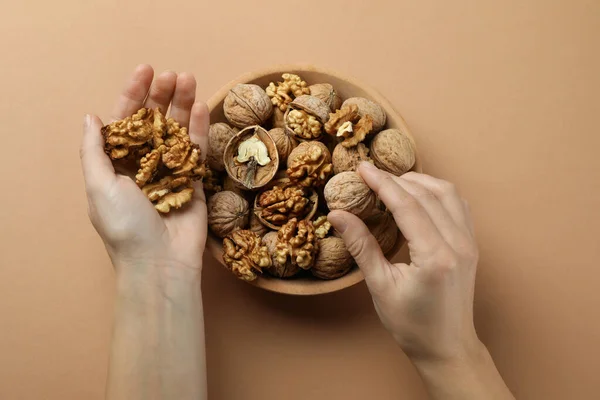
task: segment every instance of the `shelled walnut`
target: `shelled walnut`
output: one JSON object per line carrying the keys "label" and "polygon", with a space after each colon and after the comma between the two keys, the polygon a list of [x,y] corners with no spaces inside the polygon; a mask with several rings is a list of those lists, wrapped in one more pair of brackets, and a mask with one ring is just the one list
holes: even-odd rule
{"label": "shelled walnut", "polygon": [[373,139],[370,147],[371,151],[371,155],[376,166],[381,169],[389,172],[397,176],[399,176],[409,171],[414,166],[416,159],[416,147],[412,138],[397,129],[388,129],[378,133]]}
{"label": "shelled walnut", "polygon": [[272,260],[272,265],[266,271],[271,275],[280,278],[289,278],[293,276],[298,274],[302,269],[298,265],[293,263],[288,259],[286,259],[286,262],[282,264],[279,263],[276,258],[276,248],[278,237],[278,232],[271,231],[265,235],[262,239],[263,243],[267,248]]}
{"label": "shelled walnut", "polygon": [[255,280],[262,271],[262,269],[270,267],[272,262],[266,246],[263,245],[260,237],[256,234],[248,230],[238,230],[229,234],[223,241],[223,259],[227,267],[237,276],[242,280],[251,281]]}
{"label": "shelled walnut", "polygon": [[217,172],[214,171],[206,165],[204,174],[203,183],[203,188],[205,192],[212,192],[214,193],[219,192],[224,189],[221,185],[222,180]]}
{"label": "shelled walnut", "polygon": [[254,211],[258,218],[263,224],[272,229],[278,230],[292,218],[301,219],[310,219],[314,214],[318,206],[318,196],[315,190],[303,187],[292,182],[288,179],[281,179],[272,183],[267,190],[265,190],[255,197]]}
{"label": "shelled walnut", "polygon": [[227,124],[222,122],[218,122],[210,125],[208,139],[208,146],[206,160],[211,169],[217,171],[224,171],[225,167],[223,159],[225,148],[230,139],[239,131],[237,128],[233,128]]}
{"label": "shelled walnut", "polygon": [[275,143],[265,129],[259,126],[251,126],[242,130],[233,137],[227,144],[224,154],[224,161],[226,170],[229,176],[236,182],[242,185],[249,190],[260,188],[272,180],[276,173],[279,166],[279,157]]}
{"label": "shelled walnut", "polygon": [[369,134],[373,132],[373,119],[371,115],[360,116],[357,104],[350,104],[343,107],[330,115],[329,121],[325,124],[324,128],[326,132],[339,138],[343,138],[342,145],[346,147],[353,147],[364,141]]}
{"label": "shelled walnut", "polygon": [[328,121],[329,115],[329,107],[321,100],[315,96],[303,95],[293,100],[289,105],[284,116],[284,121],[286,129],[290,135],[293,135],[303,140],[311,140],[318,139],[322,136],[323,130],[323,125]]}
{"label": "shelled walnut", "polygon": [[270,98],[260,86],[253,84],[236,84],[229,92],[225,99],[223,108],[225,117],[234,127],[243,128],[253,125],[261,125],[269,119],[273,112],[273,107]]}
{"label": "shelled walnut", "polygon": [[331,112],[334,112],[341,107],[342,102],[341,98],[332,85],[328,83],[322,83],[318,84],[314,84],[308,87],[311,95],[316,97],[320,99],[329,107]]}
{"label": "shelled walnut", "polygon": [[191,186],[191,179],[188,177],[178,177],[168,176],[155,183],[146,184],[142,189],[143,192],[154,205],[157,210],[162,213],[167,213],[173,208],[177,209],[191,200],[194,190]]}
{"label": "shelled walnut", "polygon": [[334,175],[328,182],[324,189],[324,195],[327,205],[330,210],[341,210],[349,212],[358,216],[359,218],[364,219],[380,212],[376,195],[363,180],[357,172],[347,171]]}
{"label": "shelled walnut", "polygon": [[208,224],[211,230],[219,237],[224,237],[237,230],[244,229],[248,225],[249,219],[249,204],[244,198],[230,191],[222,191],[213,195],[209,200],[207,205],[208,213]]}
{"label": "shelled walnut", "polygon": [[306,220],[297,221],[294,217],[278,231],[275,259],[277,263],[283,265],[289,261],[300,268],[307,270],[311,268],[314,263],[318,250],[318,243],[315,234],[315,230],[311,222]]}
{"label": "shelled walnut", "polygon": [[135,177],[136,184],[140,187],[143,187],[147,183],[153,179],[157,173],[159,167],[161,162],[162,154],[159,149],[154,149],[141,158],[140,163],[140,167],[138,172]]}
{"label": "shelled walnut", "polygon": [[333,169],[330,152],[323,143],[316,141],[308,141],[300,144],[288,156],[286,173],[292,181],[306,187],[319,187],[323,186],[332,173]]}
{"label": "shelled walnut", "polygon": [[327,216],[323,215],[318,217],[313,221],[313,225],[315,229],[315,234],[317,238],[322,239],[326,237],[329,233],[329,232],[332,227],[331,223],[328,221]]}
{"label": "shelled walnut", "polygon": [[348,251],[344,243],[343,239],[336,237],[329,237],[319,240],[319,252],[311,271],[312,275],[321,279],[336,279],[348,273],[354,264],[354,260]]}
{"label": "shelled walnut", "polygon": [[358,108],[358,113],[361,118],[367,115],[370,115],[373,121],[373,127],[372,131],[375,133],[380,131],[385,126],[386,122],[386,116],[385,112],[382,107],[378,104],[368,99],[360,97],[353,97],[345,100],[342,105],[342,109],[346,106],[356,105]]}
{"label": "shelled walnut", "polygon": [[365,222],[370,231],[377,241],[383,253],[387,255],[394,249],[400,235],[400,232],[392,214],[388,212],[384,212],[368,218]]}
{"label": "shelled walnut", "polygon": [[340,143],[334,149],[332,156],[333,171],[336,174],[346,171],[356,171],[361,161],[373,162],[369,155],[369,150],[363,143],[359,143],[356,147],[347,147]]}
{"label": "shelled walnut", "polygon": [[280,165],[285,165],[288,157],[292,150],[298,145],[298,141],[296,140],[294,136],[288,134],[284,128],[274,128],[268,131],[269,134],[272,138],[275,143],[279,156]]}
{"label": "shelled walnut", "polygon": [[132,115],[123,119],[102,127],[101,131],[105,142],[105,150],[112,160],[121,159],[127,157],[132,151],[142,147],[152,140],[154,133],[154,110],[146,108],[142,108]]}
{"label": "shelled walnut", "polygon": [[310,94],[310,91],[305,81],[303,81],[301,77],[295,74],[289,73],[282,74],[283,82],[276,82],[278,83],[271,82],[266,89],[266,93],[271,99],[272,105],[284,112],[286,111],[287,107],[293,100],[293,98]]}

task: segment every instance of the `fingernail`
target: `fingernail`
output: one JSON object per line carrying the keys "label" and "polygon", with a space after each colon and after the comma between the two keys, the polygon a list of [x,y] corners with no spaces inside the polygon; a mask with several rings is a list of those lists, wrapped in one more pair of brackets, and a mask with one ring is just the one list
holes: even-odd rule
{"label": "fingernail", "polygon": [[362,161],[359,165],[360,168],[363,169],[371,171],[374,171],[378,169],[371,163],[367,161]]}
{"label": "fingernail", "polygon": [[341,234],[343,234],[347,229],[347,223],[344,217],[339,215],[334,214],[332,219],[331,214],[328,218],[336,230]]}
{"label": "fingernail", "polygon": [[84,117],[84,127],[87,128],[91,125],[91,115],[87,114]]}

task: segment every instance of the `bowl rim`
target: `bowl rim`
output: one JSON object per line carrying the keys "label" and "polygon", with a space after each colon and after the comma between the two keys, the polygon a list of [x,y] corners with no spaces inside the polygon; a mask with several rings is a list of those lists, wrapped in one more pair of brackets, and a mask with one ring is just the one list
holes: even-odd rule
{"label": "bowl rim", "polygon": [[[339,80],[347,82],[353,86],[359,87],[369,95],[370,99],[381,105],[388,115],[393,114],[399,125],[400,129],[410,137],[415,145],[415,163],[413,170],[422,173],[422,167],[416,142],[402,115],[395,109],[391,103],[376,90],[355,78],[328,68],[317,67],[309,64],[277,64],[242,74],[227,83],[211,96],[207,102],[210,115],[224,99],[231,88],[238,84],[251,82],[268,75],[290,72],[294,73],[311,72],[333,76]],[[305,281],[289,280],[266,276],[260,276],[255,280],[247,283],[272,292],[291,295],[306,296],[332,293],[356,285],[364,280],[364,274],[356,265],[349,273],[339,278],[331,280],[312,280],[310,285],[304,285]],[[209,231],[206,247],[219,264],[225,268],[222,256],[222,245],[220,240]],[[385,256],[389,259],[395,257],[406,241],[400,232],[394,248]]]}

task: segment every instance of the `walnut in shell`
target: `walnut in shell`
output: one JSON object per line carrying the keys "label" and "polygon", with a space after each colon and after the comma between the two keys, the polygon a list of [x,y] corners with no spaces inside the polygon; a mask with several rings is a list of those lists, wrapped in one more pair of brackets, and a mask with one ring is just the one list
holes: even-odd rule
{"label": "walnut in shell", "polygon": [[343,102],[342,107],[347,106],[354,104],[358,107],[358,114],[362,117],[369,114],[372,118],[373,127],[372,132],[379,132],[385,126],[386,120],[386,116],[385,112],[382,107],[378,104],[368,99],[360,97],[354,97],[348,99]]}
{"label": "walnut in shell", "polygon": [[208,146],[206,161],[212,170],[217,171],[225,171],[225,165],[223,159],[225,149],[228,142],[239,130],[231,127],[226,123],[218,122],[220,123],[211,124],[209,129]]}
{"label": "walnut in shell", "polygon": [[318,244],[314,227],[310,221],[307,220],[297,221],[294,217],[278,231],[278,237],[276,245],[275,261],[282,265],[288,262],[298,266],[299,268],[307,270],[311,268],[314,263],[318,250]]}
{"label": "walnut in shell", "polygon": [[269,274],[279,278],[288,278],[293,276],[299,273],[301,269],[297,264],[293,264],[289,259],[283,264],[278,263],[276,257],[276,247],[278,236],[277,232],[272,231],[263,236],[263,241],[264,246],[266,246],[270,256],[272,257],[272,265],[266,270]]}
{"label": "walnut in shell", "polygon": [[334,169],[331,163],[331,154],[325,145],[318,141],[307,141],[300,144],[288,156],[286,173],[292,181],[306,187],[320,187],[324,185]]}
{"label": "walnut in shell", "polygon": [[315,190],[298,185],[285,178],[270,183],[266,190],[264,190],[255,197],[254,211],[260,222],[271,229],[278,230],[292,218],[301,219],[310,219],[315,213],[318,207],[318,195]]}
{"label": "walnut in shell", "polygon": [[254,210],[250,210],[249,225],[249,230],[250,230],[255,233],[261,237],[262,237],[270,231],[271,230],[262,223],[260,221]]}
{"label": "walnut in shell", "polygon": [[266,246],[262,244],[261,238],[253,232],[246,230],[238,230],[229,234],[223,241],[223,259],[227,267],[239,278],[246,281],[254,281],[262,271],[262,269],[270,267],[272,262]]}
{"label": "walnut in shell", "polygon": [[329,107],[321,100],[315,96],[303,95],[293,100],[289,105],[284,117],[285,126],[288,133],[297,137],[302,140],[311,140],[321,138],[323,131],[323,125],[328,121],[329,115]]}
{"label": "walnut in shell", "polygon": [[346,248],[343,239],[336,237],[329,237],[319,240],[319,252],[311,271],[312,275],[321,279],[336,279],[348,273],[354,264],[354,260]]}
{"label": "walnut in shell", "polygon": [[349,212],[358,216],[359,218],[364,219],[380,212],[376,195],[363,180],[358,173],[351,171],[347,171],[334,175],[328,182],[324,189],[324,195],[327,205],[330,210],[341,210]]}
{"label": "walnut in shell", "polygon": [[259,126],[250,126],[237,133],[229,142],[226,147],[224,155],[225,168],[229,176],[236,182],[250,190],[262,187],[272,180],[279,166],[279,158],[276,146],[274,141],[265,129]]}
{"label": "walnut in shell", "polygon": [[211,196],[207,204],[208,214],[208,224],[212,231],[218,236],[222,238],[237,230],[243,229],[247,226],[249,219],[249,204],[244,198],[235,193],[228,191],[222,191]]}
{"label": "walnut in shell", "polygon": [[239,183],[235,181],[228,175],[227,174],[223,180],[223,186],[222,190],[224,190],[231,191],[243,197],[246,197],[247,192],[245,192],[245,187]]}
{"label": "walnut in shell", "polygon": [[229,92],[224,101],[223,107],[225,116],[232,125],[239,128],[244,128],[253,125],[261,125],[269,119],[273,112],[273,107],[270,98],[260,86],[253,84],[236,84]]}
{"label": "walnut in shell", "polygon": [[296,140],[294,136],[289,135],[284,128],[274,128],[268,131],[269,134],[272,138],[275,143],[279,156],[279,161],[280,165],[285,165],[288,157],[292,150],[298,145],[298,141]]}
{"label": "walnut in shell", "polygon": [[333,172],[336,174],[346,171],[356,171],[356,170],[361,161],[373,162],[369,156],[369,150],[363,143],[359,143],[356,147],[347,147],[340,143],[335,148],[332,155]]}
{"label": "walnut in shell", "polygon": [[342,106],[342,100],[331,84],[327,83],[321,83],[319,84],[315,84],[308,87],[311,96],[314,96],[320,99],[329,107],[331,112],[334,112]]}
{"label": "walnut in shell", "polygon": [[369,218],[365,221],[367,226],[379,244],[384,254],[389,254],[394,248],[398,240],[400,233],[396,223],[392,214],[388,212],[384,212]]}
{"label": "walnut in shell", "polygon": [[416,147],[412,138],[401,131],[397,129],[388,129],[378,133],[373,139],[370,147],[373,160],[375,165],[379,168],[395,175],[399,176],[409,171],[414,166],[416,159]]}

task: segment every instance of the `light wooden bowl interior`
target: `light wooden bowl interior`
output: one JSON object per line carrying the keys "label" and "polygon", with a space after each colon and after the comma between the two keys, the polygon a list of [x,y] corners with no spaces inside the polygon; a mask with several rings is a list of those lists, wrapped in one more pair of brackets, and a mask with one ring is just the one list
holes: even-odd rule
{"label": "light wooden bowl interior", "polygon": [[[335,72],[309,66],[282,65],[245,74],[224,86],[208,101],[211,123],[220,122],[227,122],[223,112],[223,102],[230,89],[238,83],[253,83],[265,88],[271,82],[281,81],[281,73],[290,72],[298,74],[309,84],[324,83],[331,83],[343,99],[351,97],[364,97],[374,101],[383,107],[387,115],[387,123],[386,128],[396,128],[410,135],[409,129],[401,116],[384,97],[373,90],[351,78],[345,77]],[[298,278],[284,279],[276,278],[265,274],[249,284],[274,292],[295,295],[314,295],[334,292],[352,286],[364,280],[364,276],[359,268],[355,266],[349,273],[340,278],[332,280],[322,280],[308,276]],[[211,233],[208,239],[207,246],[212,255],[223,265],[222,250],[222,240]],[[398,240],[387,256],[390,260],[397,253],[406,241],[400,234]],[[420,172],[422,167],[417,153],[416,163],[412,170]],[[232,279],[236,279],[232,274]]]}

